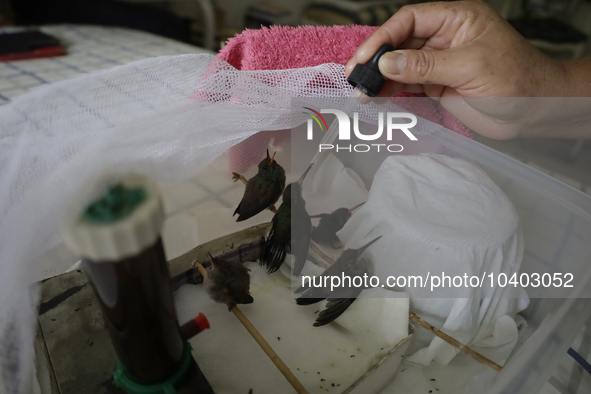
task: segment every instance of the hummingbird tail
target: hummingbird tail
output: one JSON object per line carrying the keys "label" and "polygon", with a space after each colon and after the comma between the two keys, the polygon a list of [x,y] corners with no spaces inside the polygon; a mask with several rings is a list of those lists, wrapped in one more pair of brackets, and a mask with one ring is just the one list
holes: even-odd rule
{"label": "hummingbird tail", "polygon": [[301,297],[296,299],[296,304],[302,306],[311,305],[321,301],[325,299],[321,298],[307,298]]}
{"label": "hummingbird tail", "polygon": [[272,235],[265,243],[261,256],[261,265],[265,265],[267,269],[267,273],[270,274],[276,272],[280,268],[284,261],[287,253],[286,249],[287,249],[286,245],[273,239]]}
{"label": "hummingbird tail", "polygon": [[[232,216],[234,216],[239,213],[241,205],[240,203],[234,212]],[[239,217],[237,221],[240,221],[240,217]]]}
{"label": "hummingbird tail", "polygon": [[356,298],[339,298],[337,299],[329,299],[327,306],[325,310],[321,311],[313,326],[318,327],[328,324],[332,322],[345,312],[348,307],[354,302]]}
{"label": "hummingbird tail", "polygon": [[293,275],[298,276],[300,275],[304,267],[307,260],[307,254],[299,256],[295,256],[295,262],[293,266]]}
{"label": "hummingbird tail", "polygon": [[241,209],[242,203],[237,207],[233,215],[234,217],[237,213],[238,215],[238,219],[237,217],[236,222],[240,222],[249,219],[259,213],[266,208],[264,207],[260,208],[256,207],[248,209],[249,208],[243,209]]}
{"label": "hummingbird tail", "polygon": [[321,288],[309,287],[305,288],[301,287],[295,291],[299,293],[303,290],[302,296],[296,299],[296,303],[299,305],[310,305],[321,301],[326,299],[326,294],[325,289]]}

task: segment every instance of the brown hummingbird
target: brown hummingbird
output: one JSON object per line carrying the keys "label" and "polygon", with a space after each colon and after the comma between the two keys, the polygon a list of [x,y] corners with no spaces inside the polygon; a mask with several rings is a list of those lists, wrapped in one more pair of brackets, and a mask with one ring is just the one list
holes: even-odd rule
{"label": "brown hummingbird", "polygon": [[272,273],[278,270],[284,262],[288,247],[290,251],[295,257],[295,262],[293,268],[293,272],[296,276],[300,274],[305,264],[307,258],[310,242],[312,227],[311,219],[305,208],[305,201],[302,195],[302,184],[305,177],[313,165],[310,165],[298,181],[292,183],[287,186],[283,194],[283,201],[272,221],[272,227],[266,241],[262,251],[260,260],[262,265],[267,267],[268,273]]}
{"label": "brown hummingbird", "polygon": [[344,251],[336,262],[321,274],[322,278],[328,277],[327,284],[331,283],[330,277],[336,277],[343,278],[343,275],[351,278],[351,283],[344,283],[339,287],[332,289],[325,287],[301,287],[295,292],[299,293],[303,291],[302,296],[295,301],[299,305],[310,305],[328,299],[326,309],[320,312],[313,326],[317,327],[325,325],[332,322],[340,316],[355,300],[365,288],[352,285],[353,277],[362,277],[369,274],[369,263],[361,257],[364,251],[372,244],[381,238],[380,236],[358,249],[348,249]]}
{"label": "brown hummingbird", "polygon": [[243,264],[235,262],[220,260],[216,261],[209,253],[208,257],[211,263],[211,267],[208,272],[204,281],[205,289],[208,294],[214,301],[226,304],[229,311],[237,304],[249,304],[253,302],[253,297],[249,294],[250,282],[250,276],[248,270]]}
{"label": "brown hummingbird", "polygon": [[364,204],[366,202],[359,204],[352,208],[340,208],[329,214],[328,213],[311,216],[311,218],[320,218],[318,225],[319,226],[313,227],[311,237],[316,243],[328,245],[334,248],[338,248],[342,247],[342,244],[336,233],[342,229],[351,216],[352,212]]}
{"label": "brown hummingbird", "polygon": [[238,214],[237,222],[251,218],[265,209],[273,206],[278,200],[284,190],[286,177],[284,169],[274,159],[276,151],[271,158],[267,148],[267,157],[260,162],[258,166],[258,173],[247,182],[243,198],[232,216]]}

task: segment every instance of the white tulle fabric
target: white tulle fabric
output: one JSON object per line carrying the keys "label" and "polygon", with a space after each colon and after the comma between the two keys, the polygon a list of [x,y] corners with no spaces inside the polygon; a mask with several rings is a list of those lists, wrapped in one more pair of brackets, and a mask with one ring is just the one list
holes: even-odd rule
{"label": "white tulle fabric", "polygon": [[[291,116],[291,97],[309,97],[311,107],[315,98],[336,97],[344,101],[352,94],[352,87],[346,82],[343,65],[329,64],[303,69],[264,71],[240,71],[210,54],[153,58],[44,86],[19,97],[0,109],[0,393],[20,394],[28,391],[32,367],[35,308],[38,296],[35,281],[65,271],[71,263],[45,257],[47,251],[61,243],[59,227],[71,223],[89,201],[98,195],[98,186],[106,179],[115,180],[131,173],[147,176],[157,181],[183,181],[196,176],[219,155],[258,131],[287,129],[306,120],[305,114]],[[359,108],[361,121],[376,122],[378,109],[372,104]],[[422,127],[425,134],[435,124]]]}

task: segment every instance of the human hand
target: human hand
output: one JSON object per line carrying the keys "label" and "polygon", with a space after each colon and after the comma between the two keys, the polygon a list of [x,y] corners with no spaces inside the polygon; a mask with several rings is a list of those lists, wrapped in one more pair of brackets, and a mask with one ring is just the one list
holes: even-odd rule
{"label": "human hand", "polygon": [[382,44],[389,43],[400,49],[383,55],[379,62],[380,70],[388,80],[380,95],[388,97],[403,91],[422,92],[437,100],[463,123],[480,134],[497,139],[508,139],[527,134],[537,123],[541,123],[539,106],[534,100],[504,99],[490,99],[504,97],[553,97],[569,95],[568,86],[568,68],[563,64],[547,57],[529,43],[489,6],[480,2],[467,1],[461,2],[426,3],[403,7],[361,45],[346,67],[347,76],[356,64],[367,62]]}

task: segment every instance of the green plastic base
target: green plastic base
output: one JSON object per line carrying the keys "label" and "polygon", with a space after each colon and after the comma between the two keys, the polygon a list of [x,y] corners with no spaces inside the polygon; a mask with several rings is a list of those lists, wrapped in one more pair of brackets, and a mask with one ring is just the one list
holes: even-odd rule
{"label": "green plastic base", "polygon": [[185,342],[184,345],[183,355],[180,366],[176,373],[169,379],[160,383],[151,385],[143,385],[133,382],[126,373],[120,361],[117,362],[117,368],[113,374],[115,385],[130,394],[176,394],[176,387],[183,382],[190,368],[192,360],[192,348],[189,342]]}

